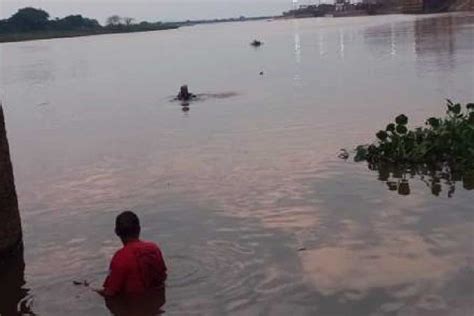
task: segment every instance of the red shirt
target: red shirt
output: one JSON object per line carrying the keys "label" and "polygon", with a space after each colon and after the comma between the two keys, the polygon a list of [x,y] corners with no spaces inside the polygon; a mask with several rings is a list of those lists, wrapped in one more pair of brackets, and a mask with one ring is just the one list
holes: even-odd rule
{"label": "red shirt", "polygon": [[121,249],[116,252],[110,264],[109,274],[104,283],[105,295],[110,296],[118,294],[141,294],[151,289],[161,286],[166,279],[167,275],[166,270],[167,270],[160,248],[154,243],[137,240],[128,243]]}

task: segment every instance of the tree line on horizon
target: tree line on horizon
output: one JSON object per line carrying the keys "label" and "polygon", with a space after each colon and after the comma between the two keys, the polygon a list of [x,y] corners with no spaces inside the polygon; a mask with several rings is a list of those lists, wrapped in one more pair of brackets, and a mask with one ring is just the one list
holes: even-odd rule
{"label": "tree line on horizon", "polygon": [[114,15],[108,18],[104,27],[95,19],[86,18],[81,15],[69,15],[63,18],[50,19],[49,13],[43,10],[30,7],[19,9],[19,10],[8,19],[0,20],[0,34],[21,33],[46,32],[88,31],[92,32],[111,31],[134,31],[158,29],[164,25],[160,22],[146,22],[134,23],[134,18],[124,17]]}

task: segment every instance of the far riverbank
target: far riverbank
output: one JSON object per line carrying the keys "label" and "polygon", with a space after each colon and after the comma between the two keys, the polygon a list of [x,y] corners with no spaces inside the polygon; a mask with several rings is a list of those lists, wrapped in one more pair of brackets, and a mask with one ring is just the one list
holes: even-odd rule
{"label": "far riverbank", "polygon": [[58,38],[75,37],[108,34],[123,33],[142,32],[164,30],[175,29],[182,25],[178,23],[147,22],[145,21],[135,23],[133,18],[114,15],[108,18],[105,26],[102,26],[97,20],[88,18],[81,15],[70,15],[63,18],[51,18],[48,12],[43,10],[30,7],[20,9],[8,19],[0,20],[0,43],[36,40]]}
{"label": "far riverbank", "polygon": [[164,30],[176,29],[180,27],[179,25],[173,25],[163,25],[158,28],[142,29],[107,29],[89,30],[67,31],[40,31],[24,33],[0,34],[0,43],[27,41],[58,38],[63,38],[78,37],[99,35],[108,34],[130,33],[155,31]]}

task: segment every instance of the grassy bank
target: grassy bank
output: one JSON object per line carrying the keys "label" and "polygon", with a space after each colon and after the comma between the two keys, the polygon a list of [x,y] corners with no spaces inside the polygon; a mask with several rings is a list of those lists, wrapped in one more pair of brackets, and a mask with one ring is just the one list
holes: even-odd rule
{"label": "grassy bank", "polygon": [[56,31],[36,31],[34,32],[20,33],[0,34],[0,43],[27,41],[46,39],[75,37],[88,36],[107,34],[129,33],[140,32],[145,32],[163,30],[176,29],[180,26],[169,24],[171,25],[163,25],[159,27],[153,28],[141,28],[133,27],[135,28],[111,29],[106,29],[106,28],[94,30]]}

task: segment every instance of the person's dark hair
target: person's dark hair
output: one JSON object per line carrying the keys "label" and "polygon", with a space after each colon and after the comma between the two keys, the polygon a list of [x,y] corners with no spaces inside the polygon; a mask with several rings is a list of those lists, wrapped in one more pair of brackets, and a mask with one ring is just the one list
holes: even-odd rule
{"label": "person's dark hair", "polygon": [[123,239],[132,238],[138,238],[140,234],[140,224],[138,216],[134,212],[130,211],[124,211],[116,217],[115,226],[115,232],[119,237]]}

